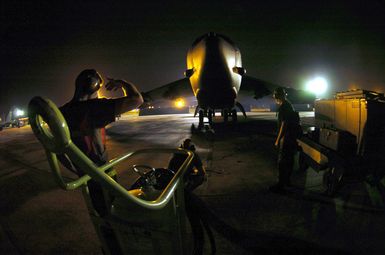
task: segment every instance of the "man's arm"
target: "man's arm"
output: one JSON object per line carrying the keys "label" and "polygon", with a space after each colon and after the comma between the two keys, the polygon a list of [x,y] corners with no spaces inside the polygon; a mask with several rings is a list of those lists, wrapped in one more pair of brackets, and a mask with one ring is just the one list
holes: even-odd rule
{"label": "man's arm", "polygon": [[282,121],[279,131],[278,135],[275,142],[275,146],[278,147],[279,145],[280,141],[285,133],[287,128],[287,124],[286,121]]}
{"label": "man's arm", "polygon": [[143,99],[142,96],[135,86],[131,83],[123,80],[117,80],[109,79],[109,81],[106,85],[106,89],[109,90],[121,88],[122,88],[125,94],[125,96],[120,98],[112,99],[113,101],[114,99],[115,111],[115,115],[118,115],[134,109],[138,107],[143,103]]}

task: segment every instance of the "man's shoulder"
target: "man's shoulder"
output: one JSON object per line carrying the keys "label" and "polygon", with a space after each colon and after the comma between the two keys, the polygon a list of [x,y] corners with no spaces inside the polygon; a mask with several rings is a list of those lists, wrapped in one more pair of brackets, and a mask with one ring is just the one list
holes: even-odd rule
{"label": "man's shoulder", "polygon": [[112,103],[113,100],[105,98],[94,98],[96,99],[91,99],[83,101],[70,101],[58,108],[61,109],[75,108],[90,107],[100,105],[109,104],[107,103]]}
{"label": "man's shoulder", "polygon": [[289,101],[285,101],[282,105],[281,107],[282,111],[289,112],[293,112],[294,110],[294,109],[292,105]]}
{"label": "man's shoulder", "polygon": [[69,102],[68,102],[63,105],[59,107],[59,110],[64,114],[70,110],[73,104],[71,101]]}
{"label": "man's shoulder", "polygon": [[103,105],[108,103],[112,103],[113,101],[112,99],[102,98],[93,98],[95,99],[90,99],[85,101],[81,101],[80,100],[79,105],[87,105],[91,106],[96,105]]}
{"label": "man's shoulder", "polygon": [[59,108],[60,110],[63,109],[68,108],[69,104],[70,106],[71,101],[66,103],[65,104],[60,106]]}
{"label": "man's shoulder", "polygon": [[86,106],[87,105],[80,101],[70,101],[59,107],[59,109],[62,113],[78,111],[86,107]]}
{"label": "man's shoulder", "polygon": [[285,101],[283,104],[284,105],[287,107],[293,108],[292,103],[290,101],[286,100]]}

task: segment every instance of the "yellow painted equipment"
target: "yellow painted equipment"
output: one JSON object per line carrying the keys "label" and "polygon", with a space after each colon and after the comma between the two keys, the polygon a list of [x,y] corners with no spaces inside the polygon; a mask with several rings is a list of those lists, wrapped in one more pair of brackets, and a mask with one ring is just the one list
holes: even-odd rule
{"label": "yellow painted equipment", "polygon": [[310,139],[306,137],[304,137],[298,141],[299,147],[300,145],[303,153],[304,153],[320,166],[320,169],[325,168],[328,163],[328,159],[324,152],[323,151],[322,146],[319,145]]}
{"label": "yellow painted equipment", "polygon": [[354,91],[341,92],[337,93],[335,99],[325,100],[315,100],[315,124],[317,128],[323,128],[327,129],[347,132],[356,137],[357,150],[360,150],[363,145],[363,139],[366,125],[368,121],[380,123],[377,128],[379,129],[383,128],[383,123],[385,103],[380,100],[384,100],[383,94],[362,90],[352,90]]}
{"label": "yellow painted equipment", "polygon": [[332,99],[330,100],[319,100],[315,101],[315,125],[320,128],[325,128],[330,129],[347,131],[356,137],[357,144],[361,143],[364,128],[367,118],[367,103],[366,99]]}
{"label": "yellow painted equipment", "polygon": [[[186,229],[186,221],[184,201],[184,189],[183,176],[192,160],[193,153],[182,149],[165,149],[161,148],[147,149],[127,153],[101,166],[97,166],[71,141],[70,132],[66,122],[60,111],[52,101],[35,96],[29,103],[29,120],[34,133],[44,147],[54,178],[60,187],[66,190],[71,190],[82,188],[89,212],[102,245],[104,253],[109,254],[117,253],[107,245],[107,241],[102,233],[102,228],[106,226],[111,227],[118,241],[118,250],[124,254],[184,254],[189,253],[188,235]],[[157,196],[146,195],[142,189],[127,190],[112,178],[117,173],[113,170],[114,166],[126,160],[132,156],[145,153],[179,153],[188,156],[165,189],[157,193]],[[86,184],[91,178],[101,184],[105,195],[112,194],[116,197],[112,203],[109,199],[107,205],[110,210],[106,216],[101,217],[92,206],[88,189]],[[56,156],[61,154],[66,154],[86,175],[70,182],[65,182],[61,174],[59,163]]]}
{"label": "yellow painted equipment", "polygon": [[383,94],[370,91],[361,90],[345,91],[337,93],[334,99],[322,100],[315,101],[315,128],[298,141],[302,152],[300,165],[311,166],[317,170],[326,170],[324,177],[324,183],[327,189],[327,193],[331,195],[335,193],[342,181],[344,176],[348,175],[362,178],[366,175],[373,175],[377,182],[381,177],[381,173],[385,167],[385,161],[383,157],[385,150],[385,98]]}

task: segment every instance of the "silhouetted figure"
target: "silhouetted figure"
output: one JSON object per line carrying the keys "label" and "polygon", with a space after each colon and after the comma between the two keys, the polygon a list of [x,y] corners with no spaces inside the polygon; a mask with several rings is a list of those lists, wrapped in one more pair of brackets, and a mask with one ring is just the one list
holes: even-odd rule
{"label": "silhouetted figure", "polygon": [[[196,151],[195,147],[190,139],[185,139],[179,147],[194,152],[194,156],[192,162],[184,175],[185,191],[185,204],[186,214],[190,222],[192,230],[194,242],[192,254],[197,255],[203,254],[204,241],[204,230],[207,234],[211,245],[211,254],[216,254],[216,246],[214,237],[207,220],[201,207],[201,204],[197,203],[199,199],[192,191],[194,190],[204,182],[205,175],[206,173],[199,155],[194,151]],[[168,168],[169,169],[176,172],[187,158],[187,155],[178,154],[174,154],[169,163]]]}
{"label": "silhouetted figure", "polygon": [[278,183],[270,187],[270,190],[274,192],[282,192],[284,187],[290,185],[290,177],[293,170],[294,161],[294,157],[298,147],[297,143],[297,139],[299,131],[299,118],[298,113],[294,111],[292,104],[287,100],[286,95],[287,97],[286,91],[282,88],[278,88],[274,91],[273,96],[276,102],[279,106],[278,111],[278,133],[275,141],[275,145],[278,149]]}
{"label": "silhouetted figure", "polygon": [[[186,172],[184,177],[185,185],[185,190],[191,191],[195,189],[204,182],[204,178],[206,173],[201,160],[198,154],[196,154],[196,150],[194,145],[190,139],[185,139],[179,147],[194,152],[194,156],[191,164]],[[169,163],[168,168],[169,169],[175,172],[179,169],[187,157],[186,155],[178,154],[174,154]]]}
{"label": "silhouetted figure", "polygon": [[[103,80],[99,73],[93,69],[86,69],[80,73],[76,79],[76,86],[74,95],[71,101],[59,108],[66,120],[71,133],[71,138],[75,145],[91,159],[98,166],[105,164],[108,160],[106,145],[105,126],[114,121],[116,116],[136,108],[142,104],[143,100],[141,95],[133,84],[122,80],[109,79],[109,82],[105,85],[108,90],[116,90],[121,88],[126,92],[126,96],[112,99],[99,99],[97,93],[103,84]],[[103,191],[100,184],[92,179],[87,183],[91,200],[94,208],[101,217],[107,215],[109,211]],[[118,253],[115,239],[110,237],[113,236],[111,228],[106,227],[101,230],[109,241],[110,250]],[[66,167],[75,172],[80,176],[84,175],[83,171],[77,167],[63,155],[59,158]]]}

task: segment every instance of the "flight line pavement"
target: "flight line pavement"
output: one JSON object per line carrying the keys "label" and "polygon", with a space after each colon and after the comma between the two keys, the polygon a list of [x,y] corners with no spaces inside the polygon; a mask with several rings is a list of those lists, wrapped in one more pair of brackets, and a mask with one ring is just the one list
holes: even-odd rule
{"label": "flight line pavement", "polygon": [[[375,254],[382,254],[385,250],[384,188],[373,188],[365,182],[353,181],[344,186],[334,199],[322,195],[322,172],[318,173],[311,169],[304,172],[295,171],[292,178],[293,186],[287,194],[280,195],[269,192],[267,188],[276,181],[276,151],[273,144],[276,125],[274,113],[249,113],[247,120],[239,116],[239,125],[225,125],[216,117],[214,128],[215,132],[191,133],[191,125],[197,122],[191,115],[131,116],[122,118],[117,122],[110,125],[107,130],[108,140],[107,144],[110,158],[132,151],[144,148],[157,147],[175,148],[186,138],[192,138],[207,170],[208,176],[204,184],[195,191],[209,209],[212,216],[218,254],[292,253],[294,252],[328,254],[337,252]],[[0,254],[101,254],[100,246],[91,222],[80,190],[66,192],[60,189],[53,180],[43,149],[32,133],[30,126],[19,128],[7,129],[0,132]],[[122,182],[131,183],[136,177],[128,164],[117,171],[122,175]],[[139,157],[137,160],[152,166],[166,161],[155,156],[153,157]],[[302,122],[306,125],[311,125],[313,120],[311,113],[301,113]],[[63,172],[66,178],[74,178],[73,173]],[[206,240],[205,254],[209,254],[210,246]]]}

